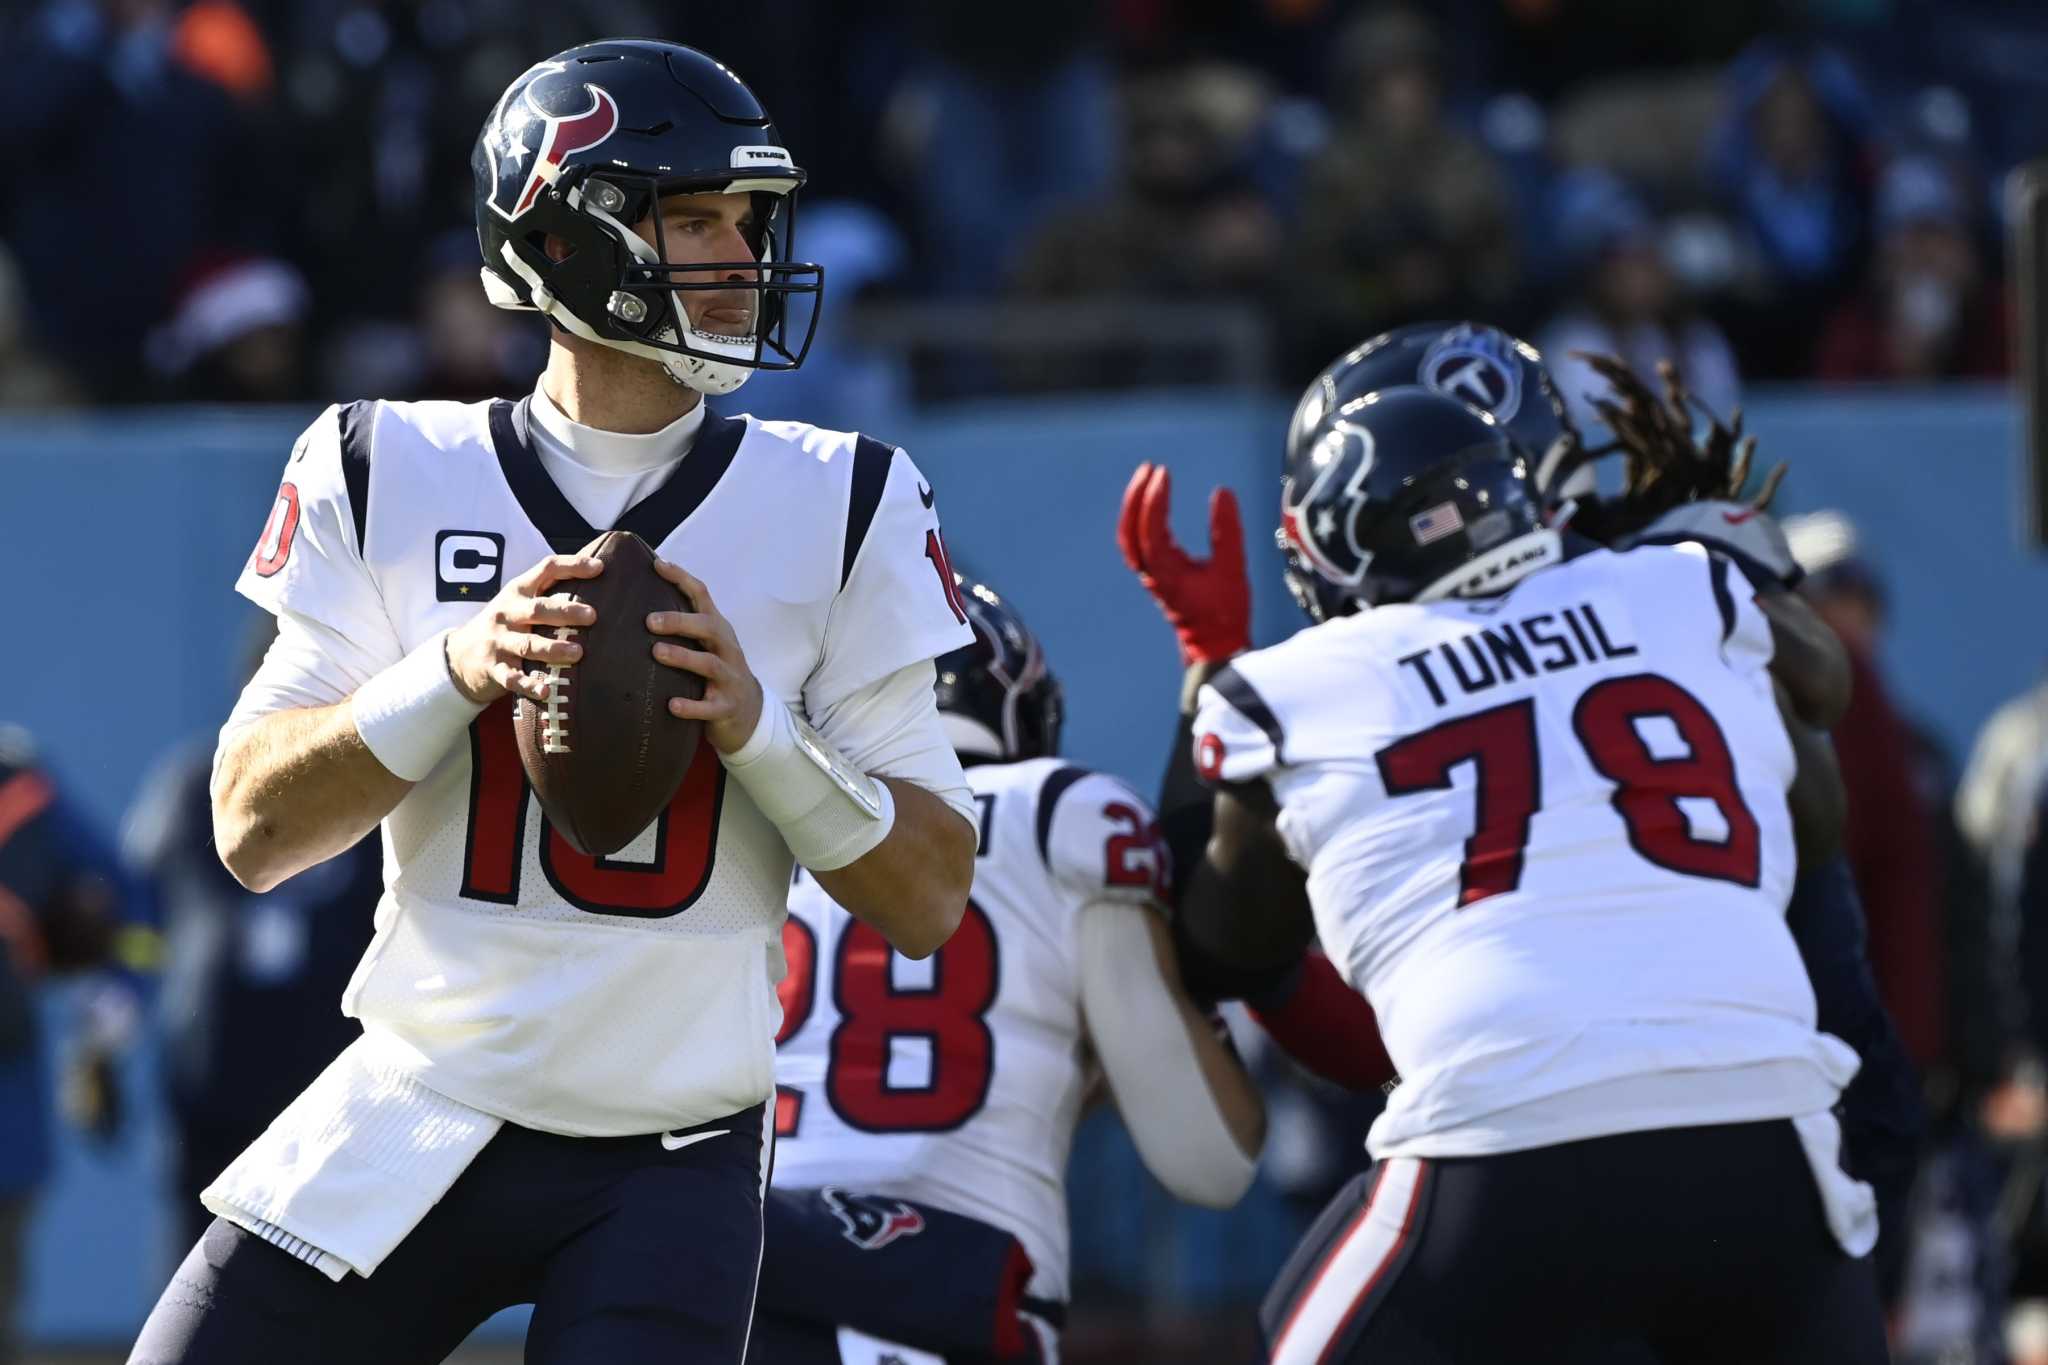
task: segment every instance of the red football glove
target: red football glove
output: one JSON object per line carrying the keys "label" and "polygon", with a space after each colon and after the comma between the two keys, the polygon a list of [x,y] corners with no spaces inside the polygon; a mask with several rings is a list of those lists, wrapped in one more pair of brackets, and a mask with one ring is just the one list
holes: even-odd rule
{"label": "red football glove", "polygon": [[1124,494],[1118,530],[1118,542],[1124,558],[1175,630],[1185,665],[1220,663],[1249,648],[1250,595],[1243,537],[1236,498],[1230,489],[1219,487],[1211,492],[1209,522],[1210,558],[1192,558],[1174,539],[1169,523],[1171,476],[1165,466],[1146,463],[1139,466]]}

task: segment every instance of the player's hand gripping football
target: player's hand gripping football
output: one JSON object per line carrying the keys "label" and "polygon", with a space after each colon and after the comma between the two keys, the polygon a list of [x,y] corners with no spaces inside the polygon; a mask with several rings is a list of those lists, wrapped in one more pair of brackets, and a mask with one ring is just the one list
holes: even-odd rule
{"label": "player's hand gripping football", "polygon": [[582,647],[573,641],[553,639],[535,632],[535,626],[589,626],[595,619],[594,609],[565,595],[551,594],[550,589],[564,581],[597,577],[603,566],[596,558],[575,554],[551,555],[510,581],[468,621],[450,633],[445,646],[449,671],[459,691],[473,703],[486,704],[510,693],[541,703],[547,700],[549,682],[545,672],[524,672],[524,662],[572,664],[581,657]]}
{"label": "player's hand gripping football", "polygon": [[1250,594],[1242,529],[1235,494],[1221,486],[1211,492],[1209,511],[1210,558],[1192,557],[1175,539],[1169,524],[1171,476],[1163,465],[1140,464],[1123,496],[1117,540],[1123,557],[1175,630],[1185,666],[1220,664],[1249,647]]}
{"label": "player's hand gripping football", "polygon": [[720,613],[706,585],[679,566],[657,558],[656,572],[683,591],[698,608],[694,612],[655,612],[647,617],[647,629],[657,636],[678,637],[676,642],[659,641],[653,645],[654,658],[665,665],[703,677],[706,688],[701,699],[672,698],[668,706],[674,716],[702,720],[706,737],[717,751],[727,755],[740,749],[752,735],[762,713],[763,692],[744,655],[731,623]]}

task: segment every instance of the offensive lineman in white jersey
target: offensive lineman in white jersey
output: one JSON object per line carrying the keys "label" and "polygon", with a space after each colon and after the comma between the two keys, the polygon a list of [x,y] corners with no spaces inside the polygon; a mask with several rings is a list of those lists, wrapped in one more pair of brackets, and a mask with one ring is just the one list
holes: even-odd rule
{"label": "offensive lineman in white jersey", "polygon": [[[789,296],[819,291],[821,268],[785,260],[802,175],[748,88],[706,54],[673,44],[623,40],[579,47],[533,67],[507,89],[473,155],[485,283],[494,303],[541,311],[553,326],[549,364],[532,396],[515,404],[352,404],[323,413],[294,449],[272,518],[237,588],[279,617],[280,637],[221,733],[213,787],[217,843],[237,878],[259,891],[382,826],[388,876],[374,940],[342,1002],[365,1032],[204,1194],[219,1218],[178,1271],[130,1357],[136,1362],[437,1362],[498,1308],[533,1302],[529,1362],[736,1362],[744,1358],[759,1264],[785,894],[794,860],[907,956],[928,956],[960,920],[972,871],[975,808],[932,701],[933,658],[969,640],[926,484],[903,453],[863,436],[706,414],[701,395],[731,392],[753,369],[794,367],[809,342],[789,343]],[[548,826],[523,778],[509,719],[514,696],[538,699],[546,684],[527,665],[575,661],[579,646],[535,631],[594,619],[551,587],[600,570],[574,551],[612,526],[641,533],[697,611],[653,613],[644,624],[656,659],[705,678],[704,698],[670,708],[703,721],[706,743],[661,820],[611,858],[583,857]]]}
{"label": "offensive lineman in white jersey", "polygon": [[1159,899],[1170,872],[1149,805],[1119,780],[1057,759],[1063,699],[1037,640],[1009,605],[981,583],[959,582],[976,641],[938,659],[938,706],[978,803],[980,836],[971,901],[959,931],[927,964],[907,963],[804,873],[791,893],[777,1071],[778,1139],[754,1358],[763,1365],[851,1365],[912,1351],[952,1360],[1055,1361],[1069,1285],[1065,1174],[1072,1133],[1094,1079],[1105,1079],[1145,1164],[1175,1196],[1210,1208],[1234,1205],[1251,1182],[1264,1136],[1263,1102],[1233,1050],[1181,988]]}
{"label": "offensive lineman in white jersey", "polygon": [[1826,752],[1793,745],[1774,699],[1773,656],[1801,642],[1774,630],[1742,568],[1694,544],[1613,553],[1546,525],[1524,453],[1487,414],[1413,386],[1360,396],[1291,435],[1282,534],[1340,610],[1281,645],[1239,656],[1203,689],[1194,728],[1197,766],[1217,788],[1214,833],[1183,900],[1182,946],[1205,962],[1255,969],[1291,961],[1312,936],[1372,1006],[1402,1082],[1368,1139],[1376,1166],[1335,1200],[1276,1285],[1265,1315],[1270,1358],[1277,1362],[1574,1360],[1636,1346],[1667,1362],[1872,1362],[1886,1357],[1868,1251],[1875,1234],[1869,1191],[1839,1171],[1833,1104],[1856,1066],[1853,1052],[1814,1029],[1814,997],[1782,917],[1796,863],[1789,791]]}

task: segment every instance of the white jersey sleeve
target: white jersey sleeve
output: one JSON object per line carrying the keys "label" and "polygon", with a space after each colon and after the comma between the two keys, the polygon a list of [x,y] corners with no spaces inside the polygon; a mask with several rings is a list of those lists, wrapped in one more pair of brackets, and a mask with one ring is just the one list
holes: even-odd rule
{"label": "white jersey sleeve", "polygon": [[975,800],[959,760],[940,723],[935,703],[933,666],[929,660],[909,664],[862,688],[813,719],[820,734],[862,772],[909,781],[937,795],[972,825],[976,820]]}
{"label": "white jersey sleeve", "polygon": [[1715,600],[1721,612],[1723,628],[1722,656],[1737,673],[1753,673],[1767,669],[1773,658],[1775,647],[1770,625],[1757,602],[1757,590],[1749,575],[1734,559],[1689,542],[1675,547],[1678,553],[1704,560]]}
{"label": "white jersey sleeve", "polygon": [[1262,693],[1251,684],[1246,671],[1256,666],[1260,657],[1248,655],[1220,670],[1200,689],[1193,738],[1196,770],[1206,782],[1245,783],[1264,778],[1285,763],[1284,733]]}
{"label": "white jersey sleeve", "polygon": [[257,669],[244,688],[221,732],[225,735],[271,712],[340,704],[381,667],[374,658],[351,639],[321,624],[289,610],[279,613],[276,634]]}
{"label": "white jersey sleeve", "polygon": [[363,555],[368,496],[370,431],[375,405],[359,403],[327,408],[296,442],[259,541],[235,585],[239,592],[274,615],[290,613],[345,638],[373,672],[398,661],[406,654]]}
{"label": "white jersey sleeve", "polygon": [[1055,883],[1081,903],[1116,901],[1142,903],[1166,898],[1172,875],[1169,855],[1150,805],[1126,784],[1105,774],[1066,767],[1050,778],[1041,794],[1038,815],[1045,862]]}
{"label": "white jersey sleeve", "polygon": [[814,715],[828,711],[854,692],[910,664],[931,659],[972,642],[973,634],[957,597],[930,486],[906,454],[895,449],[876,490],[864,490],[857,479],[851,494],[856,504],[848,520],[850,536],[859,532],[862,496],[876,499],[859,546],[847,546],[850,567],[829,613],[821,659],[804,685],[805,710]]}

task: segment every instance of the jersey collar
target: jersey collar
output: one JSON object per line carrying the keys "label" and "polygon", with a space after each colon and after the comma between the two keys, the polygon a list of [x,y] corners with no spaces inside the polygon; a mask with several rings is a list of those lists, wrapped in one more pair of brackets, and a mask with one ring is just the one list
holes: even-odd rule
{"label": "jersey collar", "polygon": [[[575,553],[599,535],[575,509],[547,473],[532,445],[530,396],[515,403],[498,399],[488,413],[492,439],[506,483],[529,519],[555,553]],[[652,546],[659,546],[708,496],[731,466],[746,430],[746,421],[707,413],[689,453],[659,487],[628,509],[614,528],[637,533]]]}

